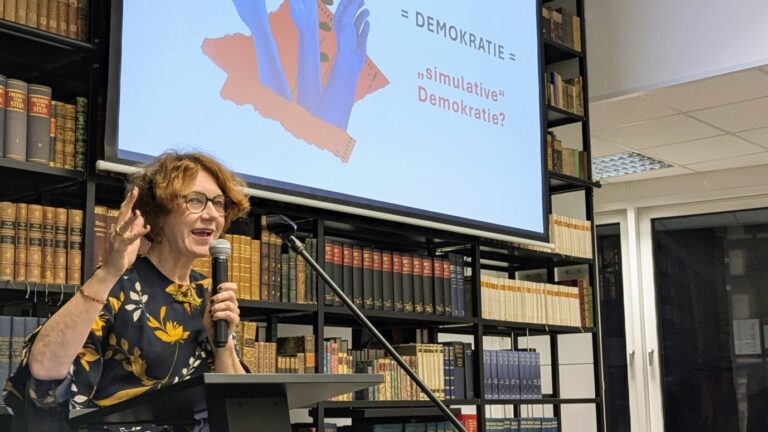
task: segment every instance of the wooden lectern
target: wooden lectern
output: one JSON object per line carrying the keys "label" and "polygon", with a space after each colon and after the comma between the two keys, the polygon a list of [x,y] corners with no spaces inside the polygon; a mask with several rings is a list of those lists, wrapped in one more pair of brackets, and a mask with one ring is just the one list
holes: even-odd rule
{"label": "wooden lectern", "polygon": [[324,401],[336,396],[383,383],[383,376],[374,374],[333,375],[329,374],[228,374],[206,373],[182,382],[149,392],[108,407],[83,410],[73,410],[70,414],[70,424],[74,430],[97,425],[127,425],[146,424],[169,425],[194,423],[195,414],[207,410],[211,432],[258,430],[274,432],[291,432],[289,409],[307,407],[319,401]]}

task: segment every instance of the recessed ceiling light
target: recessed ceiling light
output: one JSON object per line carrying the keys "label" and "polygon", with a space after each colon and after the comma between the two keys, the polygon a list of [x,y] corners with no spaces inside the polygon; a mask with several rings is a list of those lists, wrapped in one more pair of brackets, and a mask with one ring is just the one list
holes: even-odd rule
{"label": "recessed ceiling light", "polygon": [[597,180],[628,175],[636,173],[652,171],[672,167],[671,164],[634,152],[625,152],[616,154],[594,158],[592,162],[593,178]]}

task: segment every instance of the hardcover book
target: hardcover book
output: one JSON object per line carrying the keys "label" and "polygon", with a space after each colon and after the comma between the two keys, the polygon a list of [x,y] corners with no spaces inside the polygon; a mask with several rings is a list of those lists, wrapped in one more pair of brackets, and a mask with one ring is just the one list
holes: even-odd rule
{"label": "hardcover book", "polygon": [[42,236],[43,206],[35,204],[29,204],[27,214],[28,218],[27,221],[28,230],[27,245],[26,280],[32,282],[42,282]]}
{"label": "hardcover book", "polygon": [[14,278],[16,227],[16,207],[14,203],[10,202],[0,202],[0,279],[5,280],[13,280]]}
{"label": "hardcover book", "polygon": [[31,162],[48,165],[50,161],[50,136],[51,102],[52,90],[50,87],[31,83],[28,87],[28,106],[27,129],[27,137],[26,160]]}
{"label": "hardcover book", "polygon": [[[5,139],[5,117],[6,95],[6,78],[4,75],[0,75],[0,157],[4,157]],[[2,0],[0,0],[0,5],[3,5]],[[1,12],[0,16],[2,16]]]}
{"label": "hardcover book", "polygon": [[82,261],[82,245],[83,211],[78,209],[68,209],[67,224],[68,229],[67,250],[67,266],[66,270],[67,276],[67,283],[78,285],[81,283]]}
{"label": "hardcover book", "polygon": [[45,283],[54,283],[54,242],[55,208],[48,206],[43,206],[43,213],[42,238],[42,281]]}
{"label": "hardcover book", "polygon": [[28,212],[28,205],[24,203],[16,203],[16,227],[15,256],[15,269],[14,267],[15,280],[23,281],[26,280],[27,246],[28,226],[27,222]]}
{"label": "hardcover book", "polygon": [[27,96],[28,86],[26,82],[14,79],[6,79],[5,137],[5,148],[4,157],[21,161],[26,161],[27,139]]}

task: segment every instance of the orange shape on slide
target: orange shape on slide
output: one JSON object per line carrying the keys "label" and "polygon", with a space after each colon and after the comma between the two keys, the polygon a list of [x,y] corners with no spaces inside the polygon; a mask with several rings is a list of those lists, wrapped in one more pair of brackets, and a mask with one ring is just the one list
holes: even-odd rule
{"label": "orange shape on slide", "polygon": [[[330,124],[313,115],[298,104],[283,98],[259,83],[256,52],[251,37],[240,34],[233,34],[217,38],[206,38],[202,44],[202,51],[219,67],[226,72],[228,76],[220,93],[223,98],[239,105],[251,104],[255,110],[265,117],[280,122],[285,129],[297,138],[331,152],[345,163],[349,160],[356,142],[346,131]],[[295,98],[298,69],[298,34],[290,14],[288,3],[284,2],[269,18],[280,59],[286,78]],[[332,30],[333,15],[328,7],[318,0],[318,15],[320,23],[325,23],[320,29],[320,51],[326,61],[321,61],[321,73],[324,85],[327,80],[336,51],[335,35]],[[358,79],[355,98],[356,102],[390,83],[368,56]]]}

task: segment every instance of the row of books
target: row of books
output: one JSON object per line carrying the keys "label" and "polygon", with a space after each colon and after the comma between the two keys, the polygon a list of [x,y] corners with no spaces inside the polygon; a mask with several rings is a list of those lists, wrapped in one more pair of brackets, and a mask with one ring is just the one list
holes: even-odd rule
{"label": "row of books", "polygon": [[[238,298],[245,300],[250,300],[295,303],[315,303],[315,283],[314,273],[301,256],[296,255],[292,250],[283,252],[279,237],[266,231],[262,231],[261,240],[253,239],[248,236],[225,234],[224,238],[228,240],[232,246],[232,253],[228,262],[228,275],[230,280],[238,284]],[[211,261],[209,257],[197,259],[193,264],[193,269],[207,275],[210,275]],[[308,251],[313,250],[314,239],[306,239],[305,244]]]}
{"label": "row of books", "polygon": [[542,7],[542,13],[543,19],[542,26],[542,30],[545,37],[550,40],[568,47],[578,52],[582,51],[581,42],[581,24],[580,17],[574,15],[563,8]]}
{"label": "row of books", "polygon": [[486,418],[486,432],[558,432],[558,422],[556,417],[543,417],[539,418]]}
{"label": "row of books", "polygon": [[590,259],[593,259],[592,239],[592,224],[590,220],[585,220],[554,214],[549,214],[549,221],[550,240],[555,246],[554,252],[565,255]]}
{"label": "row of books", "polygon": [[548,105],[579,115],[584,116],[583,80],[581,76],[577,76],[573,78],[564,80],[560,74],[554,71],[545,72],[546,92],[546,100]]}
{"label": "row of books", "polygon": [[514,322],[581,327],[591,327],[592,322],[591,305],[591,291],[587,282],[582,280],[573,280],[561,281],[555,284],[525,281],[481,275],[482,303],[482,317],[488,319]]}
{"label": "row of books", "polygon": [[[326,241],[324,246],[326,271],[356,305],[364,309],[429,314],[461,317],[466,316],[465,306],[464,259],[461,255],[449,254],[444,257],[434,257],[383,250],[332,241]],[[324,299],[325,303],[331,305],[341,305],[330,290],[326,289]]]}
{"label": "row of books", "polygon": [[584,179],[588,179],[587,160],[587,156],[586,152],[572,148],[564,147],[562,143],[553,132],[548,132],[547,137],[547,166],[548,170]]}
{"label": "row of books", "polygon": [[36,84],[29,84],[21,80],[13,79],[0,75],[0,156],[13,160],[26,161],[59,168],[84,170],[87,135],[87,98],[77,97],[74,104],[52,101],[52,87]]}
{"label": "row of books", "polygon": [[90,0],[0,0],[0,18],[74,39],[84,41],[88,38]]}
{"label": "row of books", "polygon": [[499,400],[516,399],[538,399],[542,398],[541,379],[541,369],[540,354],[536,352],[505,350],[483,350],[484,383],[485,397],[489,399]]}
{"label": "row of books", "polygon": [[81,284],[82,261],[82,250],[83,210],[58,208],[33,204],[6,202],[0,202],[0,280],[61,284]]}
{"label": "row of books", "polygon": [[30,334],[45,321],[45,318],[0,316],[0,383],[5,383],[6,379],[13,373],[20,362],[23,348],[26,338]]}

